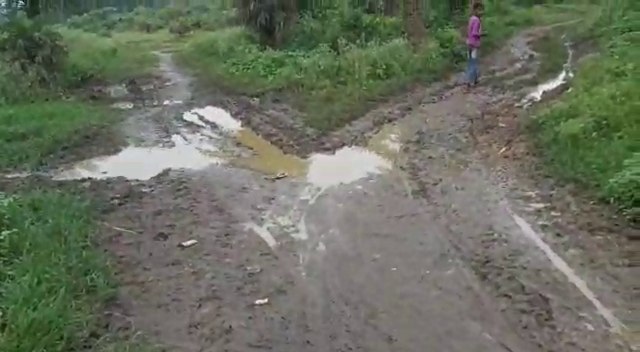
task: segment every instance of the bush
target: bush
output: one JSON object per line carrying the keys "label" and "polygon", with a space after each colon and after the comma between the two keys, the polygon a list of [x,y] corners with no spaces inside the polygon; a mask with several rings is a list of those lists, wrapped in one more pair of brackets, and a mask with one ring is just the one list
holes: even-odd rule
{"label": "bush", "polygon": [[64,43],[68,48],[69,56],[65,66],[62,70],[62,86],[69,88],[76,88],[91,81],[114,82],[146,74],[155,62],[156,58],[151,52],[144,50],[137,50],[131,45],[118,39],[117,37],[107,38],[98,35],[77,30],[72,30],[60,28]]}
{"label": "bush", "polygon": [[67,89],[77,88],[91,81],[109,82],[118,81],[147,73],[149,68],[155,63],[155,56],[148,51],[134,50],[131,45],[116,38],[107,38],[86,32],[59,27],[46,26],[39,22],[21,17],[17,18],[4,24],[0,33],[0,106],[13,103],[28,102],[50,98]]}
{"label": "bush", "polygon": [[304,15],[293,32],[293,36],[288,47],[294,50],[311,50],[325,44],[335,51],[339,50],[339,42],[344,41],[362,46],[374,42],[384,43],[402,36],[403,32],[402,22],[400,18],[384,17],[366,14],[355,9],[321,11],[318,16]]}
{"label": "bush", "polygon": [[94,10],[84,14],[70,18],[65,24],[70,28],[102,35],[110,36],[113,31],[136,31],[151,33],[163,30],[170,30],[180,35],[198,29],[212,30],[221,28],[227,25],[228,21],[232,17],[234,12],[221,9],[215,6],[195,5],[184,8],[180,7],[167,7],[156,10],[144,7],[139,7],[128,13],[120,12],[114,8],[106,8]]}
{"label": "bush", "polygon": [[4,24],[0,33],[0,55],[5,64],[18,69],[25,75],[32,77],[39,85],[53,86],[57,80],[58,74],[64,66],[67,53],[60,34],[39,22],[29,20],[24,17],[20,16],[15,19]]}

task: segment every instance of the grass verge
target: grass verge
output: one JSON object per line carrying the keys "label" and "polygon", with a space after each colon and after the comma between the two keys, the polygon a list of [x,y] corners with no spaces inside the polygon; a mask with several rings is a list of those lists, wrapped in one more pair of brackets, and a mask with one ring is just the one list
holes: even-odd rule
{"label": "grass verge", "polygon": [[10,169],[20,167],[32,168],[44,165],[52,156],[76,146],[86,141],[87,137],[101,128],[105,128],[114,122],[115,117],[103,108],[80,102],[68,101],[41,101],[7,106],[0,109],[0,148],[3,152],[0,156],[0,169]]}
{"label": "grass verge", "polygon": [[2,320],[0,327],[0,349],[4,352],[62,352],[86,350],[96,326],[95,308],[101,306],[112,293],[109,272],[102,254],[92,246],[92,235],[95,231],[89,205],[79,199],[59,192],[38,190],[13,196],[0,193],[0,316]]}
{"label": "grass verge", "polygon": [[639,220],[640,212],[640,102],[636,96],[640,88],[640,67],[636,62],[640,52],[638,41],[640,18],[637,13],[628,13],[615,24],[615,34],[607,36],[603,53],[587,60],[578,69],[571,90],[564,97],[541,112],[534,121],[534,136],[543,157],[553,174],[565,180],[593,189],[603,198],[619,207],[635,221]]}

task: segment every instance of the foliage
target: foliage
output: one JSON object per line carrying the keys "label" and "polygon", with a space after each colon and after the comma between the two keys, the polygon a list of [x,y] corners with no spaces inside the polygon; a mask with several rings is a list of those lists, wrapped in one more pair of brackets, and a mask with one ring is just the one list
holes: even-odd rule
{"label": "foliage", "polygon": [[3,25],[0,34],[0,52],[1,58],[15,68],[19,69],[24,74],[33,77],[38,84],[52,86],[57,79],[57,75],[65,64],[66,54],[66,49],[62,42],[62,38],[60,34],[38,21],[32,21],[20,16]]}
{"label": "foliage", "polygon": [[368,14],[352,9],[341,10],[335,9],[318,13],[314,16],[307,14],[302,16],[295,30],[295,34],[289,44],[289,49],[306,50],[311,50],[321,45],[326,45],[335,51],[339,50],[340,42],[344,41],[355,44],[364,45],[374,42],[384,43],[402,36],[403,32],[401,20],[396,17],[386,17]]}
{"label": "foliage", "polygon": [[537,136],[543,154],[554,172],[568,180],[592,187],[608,200],[618,205],[633,216],[640,215],[640,170],[638,158],[640,151],[640,103],[637,98],[637,93],[640,89],[640,65],[636,64],[640,51],[638,44],[640,25],[640,17],[637,12],[627,12],[605,28],[600,21],[597,32],[605,46],[604,52],[582,64],[578,71],[571,91],[559,102],[540,114],[536,120]]}
{"label": "foliage", "polygon": [[68,49],[69,57],[65,66],[62,71],[61,83],[63,87],[75,88],[94,81],[119,82],[132,77],[149,74],[157,59],[150,51],[138,50],[135,43],[129,43],[118,36],[107,38],[91,33],[61,28],[59,30],[63,37],[63,41]]}
{"label": "foliage", "polygon": [[127,31],[139,31],[149,33],[165,30],[170,30],[179,34],[185,33],[199,29],[212,30],[226,26],[233,13],[232,11],[224,10],[214,6],[197,5],[188,7],[167,7],[156,10],[144,7],[139,7],[130,12],[122,12],[114,8],[104,8],[91,11],[68,19],[66,25],[71,28],[108,36],[114,31],[118,32]]}
{"label": "foliage", "polygon": [[61,352],[85,350],[97,323],[94,311],[112,292],[109,282],[110,277],[102,253],[92,247],[91,238],[94,229],[88,205],[76,198],[53,191],[32,191],[15,197],[0,192],[0,316],[2,320],[0,327],[0,349],[4,352],[27,352],[38,351]]}
{"label": "foliage", "polygon": [[110,82],[147,73],[155,61],[155,57],[150,52],[133,50],[131,44],[117,38],[108,38],[80,31],[48,26],[39,21],[34,21],[19,16],[0,27],[0,106],[11,103],[30,102],[59,96],[63,91],[77,88],[86,83],[95,81]]}

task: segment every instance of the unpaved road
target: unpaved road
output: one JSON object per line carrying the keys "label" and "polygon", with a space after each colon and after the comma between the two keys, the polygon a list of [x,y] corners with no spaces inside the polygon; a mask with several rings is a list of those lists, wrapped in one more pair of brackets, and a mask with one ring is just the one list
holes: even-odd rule
{"label": "unpaved road", "polygon": [[[500,104],[514,105],[522,92],[503,94],[500,86],[482,87],[467,95],[452,82],[410,92],[327,137],[301,128],[288,112],[247,99],[218,96],[192,96],[190,79],[163,53],[160,71],[170,84],[157,91],[162,106],[134,110],[123,129],[135,144],[117,156],[89,161],[57,175],[62,178],[94,177],[80,182],[93,191],[110,196],[110,207],[105,211],[103,245],[111,252],[118,269],[121,287],[117,306],[110,308],[110,328],[137,332],[166,351],[186,352],[205,351],[433,351],[452,352],[625,351],[630,298],[634,268],[609,263],[622,256],[616,247],[622,239],[585,236],[579,228],[557,229],[569,215],[517,180],[516,173],[486,155],[499,154],[479,136],[492,119],[480,113]],[[500,76],[516,64],[532,68],[535,60],[522,54],[530,37],[526,33],[497,55],[491,74]],[[178,243],[194,239],[198,244],[180,249]],[[286,177],[274,180],[267,177],[286,171]],[[306,155],[313,150],[336,153]]]}

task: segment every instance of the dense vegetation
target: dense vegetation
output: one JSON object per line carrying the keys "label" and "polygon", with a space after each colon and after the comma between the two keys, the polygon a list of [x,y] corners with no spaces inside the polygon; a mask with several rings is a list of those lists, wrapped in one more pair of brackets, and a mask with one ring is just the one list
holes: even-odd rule
{"label": "dense vegetation", "polygon": [[540,114],[535,121],[534,136],[539,144],[539,149],[555,175],[594,190],[607,200],[618,206],[635,221],[639,221],[640,211],[640,101],[636,95],[640,90],[640,68],[637,58],[640,54],[640,12],[630,2],[626,7],[620,6],[602,14],[578,35],[585,39],[596,40],[602,49],[600,53],[587,59],[579,66],[571,91]]}
{"label": "dense vegetation", "polygon": [[[465,60],[461,44],[467,1],[386,0],[382,1],[203,0],[194,2],[173,0],[40,1],[7,1],[0,15],[0,160],[0,169],[33,168],[46,164],[49,157],[81,139],[84,132],[111,122],[114,115],[102,107],[82,100],[75,93],[94,84],[105,84],[145,74],[155,61],[150,49],[170,44],[179,50],[178,57],[208,83],[224,84],[228,88],[249,95],[278,94],[287,97],[302,111],[307,124],[325,131],[342,126],[367,108],[367,103],[416,82],[426,83],[440,78]],[[91,248],[92,221],[88,205],[79,199],[56,192],[34,190],[10,195],[0,193],[0,350],[10,352],[100,350],[95,344],[95,309],[110,294],[109,275],[102,256]],[[637,213],[640,188],[640,108],[635,94],[638,90],[638,16],[630,5],[608,8],[580,34],[598,40],[604,51],[580,66],[572,91],[537,117],[535,133],[545,159],[557,174],[593,188],[631,214]],[[487,49],[497,45],[519,28],[562,19],[564,14],[556,8],[532,5],[540,1],[515,0],[511,1],[486,0]],[[23,8],[31,19],[15,13]]]}

